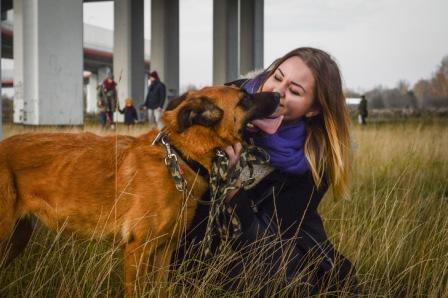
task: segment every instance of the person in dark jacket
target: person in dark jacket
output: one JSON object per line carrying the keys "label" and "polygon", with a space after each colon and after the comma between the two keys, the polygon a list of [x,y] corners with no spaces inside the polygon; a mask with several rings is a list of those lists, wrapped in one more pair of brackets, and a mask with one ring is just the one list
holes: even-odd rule
{"label": "person in dark jacket", "polygon": [[[350,159],[349,119],[342,88],[341,76],[337,65],[327,52],[312,48],[297,48],[278,59],[267,69],[253,79],[241,80],[232,83],[251,93],[264,91],[277,92],[281,95],[279,109],[273,117],[254,121],[247,126],[246,139],[267,151],[270,156],[269,165],[261,165],[255,169],[255,182],[247,188],[241,187],[228,196],[227,205],[233,208],[241,223],[242,234],[232,244],[240,252],[238,261],[229,265],[229,290],[240,290],[244,283],[239,278],[257,275],[254,279],[259,283],[259,291],[252,296],[270,296],[275,294],[269,288],[273,277],[283,275],[285,294],[302,297],[331,292],[335,295],[357,295],[357,282],[352,264],[336,250],[326,235],[322,221],[317,209],[324,194],[331,188],[336,199],[344,197],[347,191],[347,181]],[[203,238],[208,214],[208,206],[198,205],[192,225],[179,249],[176,261],[188,259]],[[241,143],[225,148],[231,164],[235,164],[241,149]],[[257,269],[255,273],[244,272],[255,265]]]}
{"label": "person in dark jacket", "polygon": [[138,119],[137,114],[137,112],[133,104],[133,100],[131,98],[127,98],[125,101],[125,106],[123,109],[119,109],[119,113],[124,114],[124,124],[127,125],[128,131],[129,131],[131,127],[135,124]]}
{"label": "person in dark jacket", "polygon": [[157,72],[158,71],[152,71],[149,75],[149,79],[150,83],[148,87],[148,90],[145,102],[143,108],[148,110],[148,119],[150,123],[154,123],[159,129],[163,128],[163,124],[161,121],[161,114],[164,106],[166,94],[166,87],[161,81]]}
{"label": "person in dark jacket", "polygon": [[358,120],[359,124],[364,125],[366,124],[366,119],[368,115],[367,101],[365,95],[362,95],[361,98],[360,102],[358,106]]}

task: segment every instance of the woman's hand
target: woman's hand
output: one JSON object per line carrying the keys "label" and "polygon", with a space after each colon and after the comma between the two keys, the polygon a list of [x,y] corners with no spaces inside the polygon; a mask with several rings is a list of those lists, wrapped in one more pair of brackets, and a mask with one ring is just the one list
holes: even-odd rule
{"label": "woman's hand", "polygon": [[[237,143],[227,147],[223,149],[226,153],[229,159],[229,168],[231,168],[235,166],[240,156],[242,148],[242,144],[241,143]],[[226,197],[225,202],[229,202],[239,190],[241,187],[241,180],[239,179],[238,178],[234,185],[236,188],[229,191]]]}
{"label": "woman's hand", "polygon": [[224,150],[226,153],[229,159],[229,168],[231,168],[235,166],[240,156],[242,148],[242,144],[241,143],[237,143],[230,146],[227,146]]}

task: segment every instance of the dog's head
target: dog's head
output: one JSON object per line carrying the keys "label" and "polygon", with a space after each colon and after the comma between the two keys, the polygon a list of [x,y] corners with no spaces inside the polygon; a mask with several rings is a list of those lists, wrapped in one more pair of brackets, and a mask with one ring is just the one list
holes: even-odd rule
{"label": "dog's head", "polygon": [[[171,101],[163,116],[165,130],[173,144],[180,149],[188,157],[196,160],[207,167],[211,163],[211,158],[216,148],[221,148],[241,141],[243,128],[251,121],[269,116],[274,113],[279,103],[279,94],[266,92],[253,94],[249,94],[237,87],[219,86],[217,87],[207,87],[197,91],[191,91]],[[205,165],[203,159],[210,159]]]}

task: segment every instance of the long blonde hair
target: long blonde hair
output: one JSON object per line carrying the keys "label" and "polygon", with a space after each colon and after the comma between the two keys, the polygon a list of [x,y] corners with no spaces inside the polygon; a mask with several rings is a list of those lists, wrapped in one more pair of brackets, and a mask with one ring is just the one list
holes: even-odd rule
{"label": "long blonde hair", "polygon": [[315,183],[318,187],[324,179],[328,179],[333,191],[334,197],[337,199],[344,197],[347,193],[349,172],[350,168],[350,151],[349,118],[342,87],[342,82],[340,72],[336,63],[329,54],[321,50],[308,47],[301,47],[293,50],[275,61],[268,69],[266,79],[270,77],[281,64],[286,60],[294,56],[300,57],[312,72],[315,80],[314,91],[315,99],[314,103],[320,112],[317,116],[305,118],[306,129],[305,152],[312,174]]}

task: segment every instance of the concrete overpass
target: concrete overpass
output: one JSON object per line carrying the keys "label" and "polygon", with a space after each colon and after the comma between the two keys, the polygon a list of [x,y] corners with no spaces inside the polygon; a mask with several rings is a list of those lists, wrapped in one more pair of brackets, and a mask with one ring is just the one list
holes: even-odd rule
{"label": "concrete overpass", "polygon": [[[113,31],[85,23],[83,31],[83,42],[84,46],[83,50],[84,56],[84,83],[86,99],[84,108],[86,112],[93,113],[97,112],[96,101],[96,87],[106,76],[113,68]],[[2,48],[3,58],[9,59],[13,59],[13,19],[11,19],[11,13],[8,13],[8,19],[2,22]],[[13,73],[13,69],[5,68],[3,72],[1,83],[3,88],[10,88],[14,87]],[[149,71],[150,44],[150,40],[145,39],[144,44],[145,51],[144,55],[145,59],[145,71]],[[16,109],[15,117],[17,122],[21,122],[19,117],[23,117],[23,111]],[[14,89],[9,89],[9,95]],[[146,83],[142,81],[142,84]]]}
{"label": "concrete overpass", "polygon": [[[14,58],[14,102],[15,108],[24,110],[22,119],[15,118],[16,122],[33,125],[74,125],[83,124],[82,73],[84,64],[93,65],[95,61],[89,61],[89,54],[100,60],[101,53],[88,51],[82,47],[83,29],[83,2],[93,2],[88,0],[2,0],[2,12],[12,8],[14,12],[13,46],[12,50]],[[237,78],[239,74],[263,66],[263,0],[213,0],[213,83],[218,84]],[[113,67],[116,77],[121,76],[119,99],[127,97],[143,98],[145,90],[144,75],[143,34],[143,25],[144,9],[143,0],[114,0],[114,34]],[[151,19],[151,67],[158,71],[171,94],[177,96],[179,88],[179,0],[151,0]],[[109,62],[110,57],[103,56]]]}
{"label": "concrete overpass", "polygon": [[[84,24],[84,38],[83,57],[84,65],[83,69],[93,73],[97,73],[98,69],[106,67],[112,69],[113,69],[113,32],[108,32],[109,30],[96,27],[88,24]],[[2,40],[2,58],[10,59],[14,59],[13,54],[13,38],[14,34],[12,29],[14,24],[7,24],[3,23],[1,28]],[[100,47],[90,43],[86,38],[86,33],[93,35],[98,33],[97,30],[101,30],[111,37],[107,36],[110,41],[108,39],[107,45]],[[150,66],[149,53],[145,53],[145,69],[149,70]],[[2,83],[4,86],[5,82],[5,78],[3,78]],[[145,39],[145,43],[150,41]],[[94,30],[97,32],[90,32]]]}

